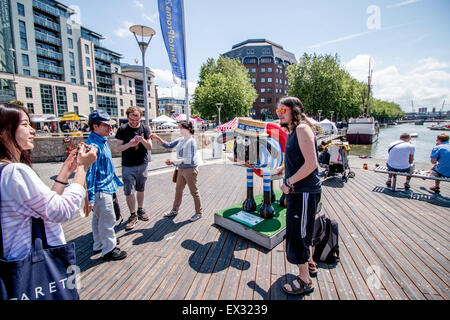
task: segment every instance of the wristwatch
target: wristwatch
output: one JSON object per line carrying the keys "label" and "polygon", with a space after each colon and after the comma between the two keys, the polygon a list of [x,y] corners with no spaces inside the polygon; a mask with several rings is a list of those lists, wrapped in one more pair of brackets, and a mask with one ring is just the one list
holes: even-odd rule
{"label": "wristwatch", "polygon": [[289,179],[285,179],[284,183],[288,188],[290,193],[291,192],[295,189],[294,188],[293,183],[292,185],[289,181]]}

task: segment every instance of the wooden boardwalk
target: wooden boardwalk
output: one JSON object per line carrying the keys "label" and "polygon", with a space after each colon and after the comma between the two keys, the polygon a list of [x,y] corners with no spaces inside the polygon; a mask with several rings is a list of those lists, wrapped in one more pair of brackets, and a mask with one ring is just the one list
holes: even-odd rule
{"label": "wooden boardwalk", "polygon": [[[133,299],[226,300],[300,299],[284,295],[281,286],[297,274],[297,268],[286,261],[284,241],[270,251],[252,243],[214,224],[214,212],[243,200],[245,196],[246,170],[238,166],[217,164],[199,167],[199,185],[205,216],[194,224],[188,221],[194,210],[193,200],[186,187],[180,214],[172,219],[163,218],[162,214],[171,209],[175,186],[171,181],[172,171],[158,173],[149,177],[145,207],[151,218],[148,222],[139,222],[133,231],[125,232],[123,223],[116,232],[121,242],[119,246],[130,254],[124,261],[106,262],[98,255],[92,255],[91,219],[79,217],[63,226],[67,240],[75,242],[77,247],[77,260],[82,272],[80,297],[87,300],[108,299]],[[313,279],[316,290],[305,300],[381,300],[385,299],[434,300],[449,300],[449,242],[450,184],[442,183],[440,197],[426,190],[433,182],[412,179],[412,190],[393,192],[385,188],[386,175],[356,168],[356,177],[344,185],[338,177],[324,180],[322,198],[324,212],[339,223],[341,260],[336,266],[320,265],[318,277]],[[119,198],[125,219],[129,218],[124,197],[120,190]],[[262,191],[262,181],[257,177],[255,192]],[[404,183],[400,177],[399,186]]]}

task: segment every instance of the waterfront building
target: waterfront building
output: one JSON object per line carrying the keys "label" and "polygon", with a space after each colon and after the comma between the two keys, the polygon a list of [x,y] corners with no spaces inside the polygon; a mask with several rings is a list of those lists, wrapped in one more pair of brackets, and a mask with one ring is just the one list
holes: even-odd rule
{"label": "waterfront building", "polygon": [[265,39],[249,39],[232,46],[232,50],[223,54],[231,59],[238,59],[245,67],[250,77],[252,84],[257,92],[258,96],[253,105],[253,107],[250,111],[250,115],[254,118],[265,120],[268,119],[276,119],[276,112],[277,102],[284,96],[286,96],[289,83],[287,78],[286,71],[287,66],[296,63],[295,55],[283,49],[282,46]]}
{"label": "waterfront building", "polygon": [[185,114],[185,100],[177,99],[173,97],[163,97],[158,99],[158,113],[159,115],[163,115],[172,116],[172,114]]}
{"label": "waterfront building", "polygon": [[[67,111],[79,114],[88,114],[95,109],[104,109],[116,120],[123,117],[124,110],[131,105],[137,105],[144,108],[142,66],[137,73],[138,66],[126,66],[124,74],[121,62],[122,55],[104,47],[102,43],[103,36],[79,24],[70,18],[76,13],[67,6],[55,0],[0,0],[0,6],[2,27],[0,29],[0,100],[7,101],[14,97],[14,86],[16,90],[17,99],[23,101],[32,114],[53,114],[60,117]],[[149,115],[151,119],[156,116],[154,74],[147,68],[149,91]],[[120,85],[121,78],[124,84]],[[16,86],[13,82],[14,77]]]}

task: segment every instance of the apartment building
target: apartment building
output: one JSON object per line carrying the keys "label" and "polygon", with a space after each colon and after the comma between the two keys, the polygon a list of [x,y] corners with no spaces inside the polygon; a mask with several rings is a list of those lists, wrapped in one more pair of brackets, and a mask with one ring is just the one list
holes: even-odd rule
{"label": "apartment building", "polygon": [[[0,0],[1,23],[0,34],[0,100],[7,101],[13,96],[15,87],[18,100],[23,101],[33,114],[53,114],[59,117],[68,111],[84,114],[88,114],[95,109],[102,109],[108,112],[113,119],[119,120],[122,116],[124,108],[134,104],[143,108],[143,91],[135,90],[142,87],[143,80],[142,71],[131,73],[127,71],[122,75],[121,54],[104,47],[102,44],[103,36],[71,20],[71,16],[75,13],[72,9],[57,1],[51,0]],[[156,117],[156,102],[150,100],[156,96],[154,84],[154,74],[147,69],[149,89],[149,118]],[[127,89],[124,97],[125,89],[118,83],[121,78],[127,83],[131,81],[133,90]]]}
{"label": "apartment building", "polygon": [[172,116],[172,114],[176,113],[177,114],[185,114],[185,109],[186,103],[184,99],[178,99],[171,97],[162,97],[158,99],[158,111],[159,115],[163,115]]}
{"label": "apartment building", "polygon": [[253,107],[250,111],[250,115],[254,118],[265,120],[276,118],[276,111],[277,103],[282,97],[286,95],[289,83],[286,74],[286,67],[297,62],[294,54],[284,50],[282,46],[265,39],[249,39],[232,46],[232,50],[223,54],[231,59],[238,59],[245,67],[258,94],[258,98],[254,102]]}

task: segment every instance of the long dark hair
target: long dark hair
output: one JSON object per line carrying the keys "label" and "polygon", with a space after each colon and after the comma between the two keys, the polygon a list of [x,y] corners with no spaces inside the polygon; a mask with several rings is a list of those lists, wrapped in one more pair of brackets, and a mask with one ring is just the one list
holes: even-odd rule
{"label": "long dark hair", "polygon": [[192,122],[184,120],[183,120],[179,122],[178,121],[178,125],[185,129],[186,129],[193,135],[195,131],[194,130]]}
{"label": "long dark hair", "polygon": [[292,110],[292,125],[294,129],[302,122],[308,123],[307,124],[311,127],[313,126],[307,118],[305,113],[304,112],[304,107],[301,101],[301,100],[296,97],[285,97],[280,100],[279,103],[288,107]]}
{"label": "long dark hair", "polygon": [[[16,104],[7,103],[3,104],[0,104],[0,159],[9,161],[15,163],[24,163],[31,166],[31,150],[23,150],[16,141],[15,134],[17,129],[20,124],[21,114],[22,110],[29,117],[28,110],[24,106]],[[18,152],[20,155],[19,159],[15,158]]]}

